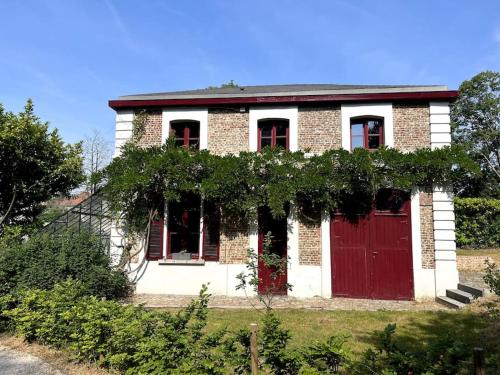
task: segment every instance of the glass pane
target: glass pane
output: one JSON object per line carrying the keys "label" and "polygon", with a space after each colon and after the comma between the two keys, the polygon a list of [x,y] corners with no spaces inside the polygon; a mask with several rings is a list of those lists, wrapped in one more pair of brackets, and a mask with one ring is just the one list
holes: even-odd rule
{"label": "glass pane", "polygon": [[261,131],[262,137],[271,137],[272,127],[273,126],[268,125],[265,125],[261,126]]}
{"label": "glass pane", "polygon": [[371,149],[375,149],[379,148],[380,144],[380,139],[379,135],[374,135],[376,136],[370,135],[368,138],[368,148]]}
{"label": "glass pane", "polygon": [[183,146],[184,144],[184,139],[182,138],[175,138],[175,145],[178,146]]}
{"label": "glass pane", "polygon": [[262,138],[261,141],[261,148],[263,148],[267,146],[271,147],[271,142],[272,142],[271,138]]}
{"label": "glass pane", "polygon": [[170,202],[168,210],[168,222],[170,237],[170,247],[171,253],[174,253],[183,251],[197,253],[199,245],[198,242],[199,238],[200,218],[200,207],[201,203],[199,197],[185,194],[182,198],[182,202]]}
{"label": "glass pane", "polygon": [[171,129],[170,133],[176,138],[183,138],[184,136],[184,125],[181,123],[171,123],[170,129]]}
{"label": "glass pane", "polygon": [[279,146],[285,149],[286,149],[286,137],[280,137],[278,138],[277,136],[276,141],[276,146]]}
{"label": "glass pane", "polygon": [[189,141],[189,146],[190,148],[199,149],[199,139],[197,138],[194,139],[190,138]]}
{"label": "glass pane", "polygon": [[187,252],[194,254],[196,254],[198,253],[199,245],[199,233],[191,233],[188,237],[186,243],[187,241],[187,247],[186,245]]}
{"label": "glass pane", "polygon": [[368,134],[380,134],[380,129],[382,125],[382,122],[379,120],[372,120],[368,121]]}
{"label": "glass pane", "polygon": [[408,198],[408,194],[400,190],[390,189],[382,189],[377,192],[376,197],[376,209],[379,211],[389,211],[396,212],[400,211],[403,205]]}
{"label": "glass pane", "polygon": [[192,138],[199,138],[199,123],[193,123],[189,124],[189,130],[190,128],[189,137]]}
{"label": "glass pane", "polygon": [[173,253],[177,253],[181,252],[182,248],[181,240],[181,236],[177,233],[172,233],[171,231],[170,236],[170,252]]}
{"label": "glass pane", "polygon": [[279,122],[281,123],[277,123],[276,128],[276,136],[286,136],[286,134],[288,127],[288,122]]}
{"label": "glass pane", "polygon": [[351,149],[357,148],[361,147],[362,149],[364,147],[363,136],[353,136],[351,142]]}
{"label": "glass pane", "polygon": [[353,137],[356,136],[362,136],[363,134],[363,124],[361,123],[356,123],[351,125],[351,133]]}

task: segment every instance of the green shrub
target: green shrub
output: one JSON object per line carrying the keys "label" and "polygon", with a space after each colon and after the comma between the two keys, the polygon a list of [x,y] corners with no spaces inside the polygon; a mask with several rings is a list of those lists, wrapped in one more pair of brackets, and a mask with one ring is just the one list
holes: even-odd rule
{"label": "green shrub", "polygon": [[[186,374],[203,374],[250,373],[250,334],[247,329],[232,333],[223,328],[212,332],[206,330],[209,295],[204,286],[198,298],[194,299],[187,307],[175,313],[160,311],[149,311],[141,306],[124,306],[115,301],[103,300],[86,294],[85,285],[80,281],[69,280],[56,285],[52,290],[29,289],[2,296],[0,302],[2,309],[0,317],[17,334],[28,340],[55,347],[68,349],[74,358],[81,361],[91,361],[126,374],[163,374],[167,373]],[[281,323],[272,312],[267,312],[264,317],[260,337],[259,355],[261,359],[261,366],[265,373],[280,374],[307,374],[332,373],[336,364],[345,359],[343,346],[344,340],[331,339],[324,343],[317,343],[303,351],[287,349],[290,333],[281,327]]]}
{"label": "green shrub", "polygon": [[120,271],[113,270],[106,249],[99,239],[87,233],[79,233],[68,232],[64,234],[55,236],[46,234],[35,236],[24,242],[20,241],[0,244],[0,294],[24,288],[50,289],[57,283],[69,278],[81,281],[86,293],[100,297],[113,298],[119,298],[128,295],[131,287],[126,275]]}
{"label": "green shrub", "polygon": [[486,270],[485,274],[483,278],[485,282],[493,293],[500,297],[500,270],[495,263],[492,263],[488,261],[486,261]]}
{"label": "green shrub", "polygon": [[455,206],[457,246],[462,247],[500,247],[500,200],[496,199],[476,198],[455,198],[454,202]]}
{"label": "green shrub", "polygon": [[441,337],[432,342],[428,345],[422,345],[416,348],[409,348],[406,343],[395,340],[396,324],[390,324],[382,331],[375,331],[372,336],[374,343],[374,348],[369,349],[364,352],[361,360],[350,364],[350,369],[352,374],[365,374],[369,373],[384,374],[409,374],[456,375],[467,368],[467,362],[470,361],[472,354],[472,348],[468,348],[459,338],[448,336]]}
{"label": "green shrub", "polygon": [[[207,308],[209,297],[204,286],[198,298],[176,313],[146,310],[143,306],[125,306],[115,301],[103,300],[87,294],[83,282],[69,280],[57,285],[51,290],[25,290],[0,297],[0,320],[8,323],[8,327],[27,340],[67,349],[76,360],[96,362],[102,366],[127,374],[245,374],[250,372],[250,332],[245,329],[232,333],[223,328],[212,332],[207,332]],[[302,348],[293,349],[288,347],[290,335],[272,311],[267,311],[263,317],[258,336],[260,366],[263,373],[289,375],[333,374],[342,371],[342,366],[350,374],[420,374],[447,375],[463,373],[471,359],[472,348],[466,346],[459,338],[448,336],[436,339],[427,344],[414,344],[410,347],[406,341],[395,339],[396,325],[389,325],[382,331],[373,333],[374,346],[365,352],[361,360],[353,361],[345,345],[347,336],[338,335]]]}

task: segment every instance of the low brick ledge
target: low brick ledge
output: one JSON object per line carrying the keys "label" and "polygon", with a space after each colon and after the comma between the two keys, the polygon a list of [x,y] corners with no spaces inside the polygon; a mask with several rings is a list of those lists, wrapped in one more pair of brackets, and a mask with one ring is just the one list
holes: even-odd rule
{"label": "low brick ledge", "polygon": [[465,271],[482,271],[486,268],[485,263],[486,260],[493,262],[493,258],[486,256],[479,256],[461,255],[457,255],[457,266],[458,270]]}
{"label": "low brick ledge", "polygon": [[[413,301],[376,300],[344,298],[324,298],[320,297],[304,298],[289,297],[275,297],[273,304],[273,309],[296,309],[319,310],[349,310],[372,311],[384,310],[393,311],[406,311],[410,310],[419,311],[429,311],[446,310],[447,308],[433,300]],[[127,303],[138,304],[142,304],[149,308],[181,308],[187,306],[192,299],[197,296],[179,295],[151,294],[136,294],[127,301]],[[222,309],[250,309],[255,307],[260,308],[262,307],[256,298],[252,297],[231,297],[219,295],[211,295],[209,302],[209,308]]]}

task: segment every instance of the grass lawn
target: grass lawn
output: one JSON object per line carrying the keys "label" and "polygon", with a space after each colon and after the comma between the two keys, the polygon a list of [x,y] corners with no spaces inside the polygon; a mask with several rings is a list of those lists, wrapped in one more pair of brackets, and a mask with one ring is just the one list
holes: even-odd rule
{"label": "grass lawn", "polygon": [[[297,346],[326,338],[331,335],[341,333],[347,333],[351,335],[349,345],[354,354],[359,354],[371,344],[370,334],[375,330],[382,330],[388,323],[397,323],[396,336],[411,345],[422,342],[451,333],[456,334],[469,344],[476,346],[483,346],[480,337],[480,333],[486,326],[484,319],[472,312],[464,310],[460,311],[440,311],[436,312],[416,311],[321,311],[299,310],[276,310],[276,314],[282,319],[283,326],[291,331],[292,337],[291,346]],[[211,309],[209,313],[209,329],[214,329],[226,326],[231,329],[236,329],[249,326],[252,322],[259,323],[262,313],[254,310],[229,310]]]}

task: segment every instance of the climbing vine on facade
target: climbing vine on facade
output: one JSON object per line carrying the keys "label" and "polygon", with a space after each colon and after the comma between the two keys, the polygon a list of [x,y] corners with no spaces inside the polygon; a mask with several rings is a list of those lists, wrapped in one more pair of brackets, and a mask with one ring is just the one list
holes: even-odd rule
{"label": "climbing vine on facade", "polygon": [[253,220],[259,207],[268,207],[275,218],[284,217],[290,202],[295,206],[299,215],[306,217],[325,211],[341,209],[358,213],[368,210],[377,191],[383,187],[410,191],[413,187],[428,188],[435,186],[449,186],[456,175],[477,173],[478,168],[459,147],[453,146],[435,150],[423,149],[408,153],[386,148],[371,152],[364,149],[356,149],[352,152],[344,150],[331,150],[319,155],[309,156],[302,152],[291,152],[280,149],[265,149],[260,152],[242,152],[238,155],[214,155],[205,150],[194,150],[177,147],[169,139],[164,145],[142,148],[130,143],[123,148],[121,156],[116,158],[100,175],[103,191],[113,211],[121,214],[122,222],[130,233],[144,233],[150,219],[160,212],[165,202],[178,201],[184,193],[198,194],[203,201],[221,205],[224,221]]}

